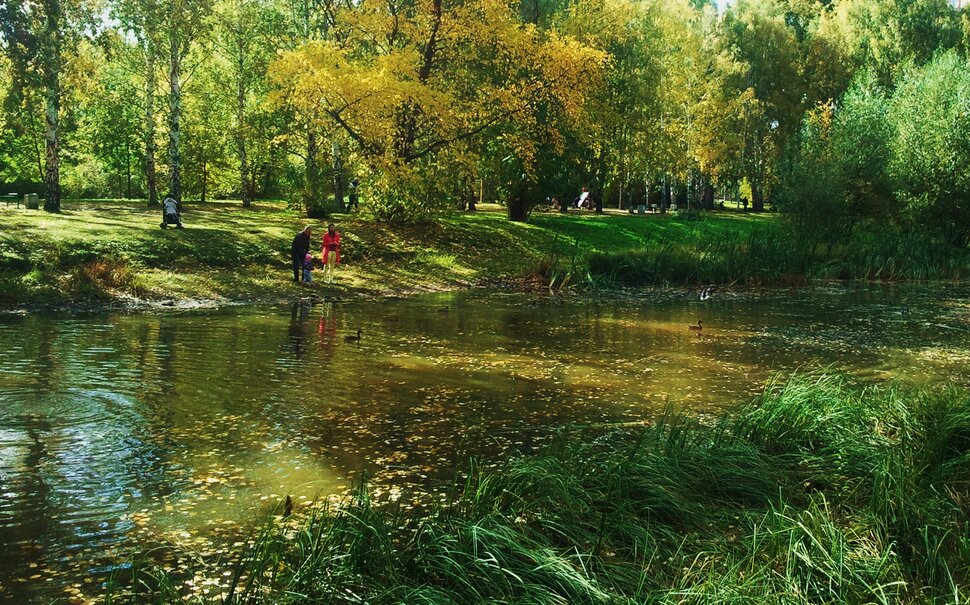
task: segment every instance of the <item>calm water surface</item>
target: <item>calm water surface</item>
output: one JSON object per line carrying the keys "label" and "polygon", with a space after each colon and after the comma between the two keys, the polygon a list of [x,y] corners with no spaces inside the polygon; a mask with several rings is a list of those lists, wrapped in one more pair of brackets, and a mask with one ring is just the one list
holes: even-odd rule
{"label": "calm water surface", "polygon": [[[558,300],[483,292],[394,301],[308,304],[214,312],[56,317],[0,317],[0,602],[79,602],[135,552],[158,547],[214,561],[235,549],[255,522],[291,493],[299,503],[342,491],[364,472],[385,497],[440,491],[469,456],[499,457],[503,451],[536,448],[560,427],[650,420],[669,401],[711,415],[757,393],[772,376],[812,364],[834,365],[869,383],[897,379],[920,385],[950,381],[970,388],[970,286],[840,287],[760,293],[718,293],[709,301],[679,292],[601,300]],[[701,333],[686,329],[699,318],[705,322]],[[359,328],[364,332],[360,343],[345,340]]]}

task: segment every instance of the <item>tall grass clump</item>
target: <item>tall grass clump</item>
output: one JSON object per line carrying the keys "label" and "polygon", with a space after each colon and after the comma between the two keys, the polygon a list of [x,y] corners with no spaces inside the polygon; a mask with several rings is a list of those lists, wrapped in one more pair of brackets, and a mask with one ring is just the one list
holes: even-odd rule
{"label": "tall grass clump", "polygon": [[[276,519],[240,558],[223,603],[451,603],[455,604],[778,603],[906,603],[963,602],[970,594],[970,537],[966,531],[970,496],[970,395],[956,388],[921,391],[889,387],[859,389],[837,374],[806,374],[769,385],[761,396],[712,424],[669,411],[650,427],[570,434],[537,454],[512,458],[493,471],[474,463],[448,503],[428,506],[419,513],[392,503],[374,504],[363,484],[344,505],[314,513],[301,521]],[[136,586],[173,586],[155,577]],[[193,598],[166,592],[166,603]],[[127,593],[138,603],[139,590]]]}
{"label": "tall grass clump", "polygon": [[808,490],[831,494],[845,510],[864,517],[881,542],[892,545],[908,572],[909,582],[947,592],[970,580],[970,535],[966,521],[970,512],[970,394],[956,389],[916,392],[892,388],[855,390],[841,378],[832,376],[797,378],[771,388],[757,403],[741,411],[733,431],[770,452],[779,460],[786,460],[794,475]]}
{"label": "tall grass clump", "polygon": [[970,249],[958,248],[933,239],[925,234],[873,227],[856,229],[843,243],[829,245],[810,241],[785,224],[760,227],[746,234],[727,233],[717,237],[709,236],[693,241],[659,239],[644,248],[614,252],[596,252],[588,257],[589,274],[614,283],[631,286],[654,286],[676,284],[739,283],[751,285],[797,285],[814,278],[835,279],[921,280],[960,279],[970,274]]}
{"label": "tall grass clump", "polygon": [[812,271],[815,276],[825,278],[853,279],[916,280],[962,279],[970,274],[970,249],[956,247],[922,233],[885,228],[858,229],[844,245],[834,247]]}
{"label": "tall grass clump", "polygon": [[770,285],[798,283],[804,280],[811,264],[808,256],[793,245],[786,231],[776,226],[754,229],[748,234],[725,233],[717,237],[711,236],[694,241],[670,241],[659,239],[644,248],[613,253],[592,253],[588,260],[590,274],[611,280],[616,283],[633,286],[708,283],[742,283],[754,285]]}

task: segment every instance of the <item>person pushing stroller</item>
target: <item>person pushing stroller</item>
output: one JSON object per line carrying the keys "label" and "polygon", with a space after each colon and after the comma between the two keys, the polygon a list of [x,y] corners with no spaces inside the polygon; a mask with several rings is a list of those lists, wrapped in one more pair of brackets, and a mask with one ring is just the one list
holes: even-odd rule
{"label": "person pushing stroller", "polygon": [[166,229],[169,224],[174,224],[179,229],[184,228],[180,219],[180,203],[169,194],[164,197],[162,204],[163,220],[160,226],[162,229]]}

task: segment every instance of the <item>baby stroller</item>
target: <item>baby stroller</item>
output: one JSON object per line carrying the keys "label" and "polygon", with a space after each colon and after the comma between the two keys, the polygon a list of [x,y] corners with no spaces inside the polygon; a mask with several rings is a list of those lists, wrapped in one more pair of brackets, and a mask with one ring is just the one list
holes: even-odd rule
{"label": "baby stroller", "polygon": [[591,209],[592,204],[589,192],[584,189],[578,197],[574,199],[572,204],[574,208],[581,209]]}
{"label": "baby stroller", "polygon": [[179,205],[177,201],[170,196],[166,196],[162,201],[163,220],[160,226],[162,229],[166,229],[168,225],[173,224],[179,229],[184,228],[181,222],[180,217]]}

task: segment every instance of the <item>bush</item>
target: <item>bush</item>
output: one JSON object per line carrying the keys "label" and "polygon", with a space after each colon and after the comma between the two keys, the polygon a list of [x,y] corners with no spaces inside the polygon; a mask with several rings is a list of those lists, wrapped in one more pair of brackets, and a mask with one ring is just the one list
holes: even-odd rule
{"label": "bush", "polygon": [[940,55],[925,67],[907,73],[892,100],[889,117],[895,128],[896,134],[893,144],[892,172],[898,189],[898,197],[905,207],[912,225],[927,229],[944,237],[952,246],[965,247],[970,241],[970,130],[970,67],[965,58],[953,51]]}

